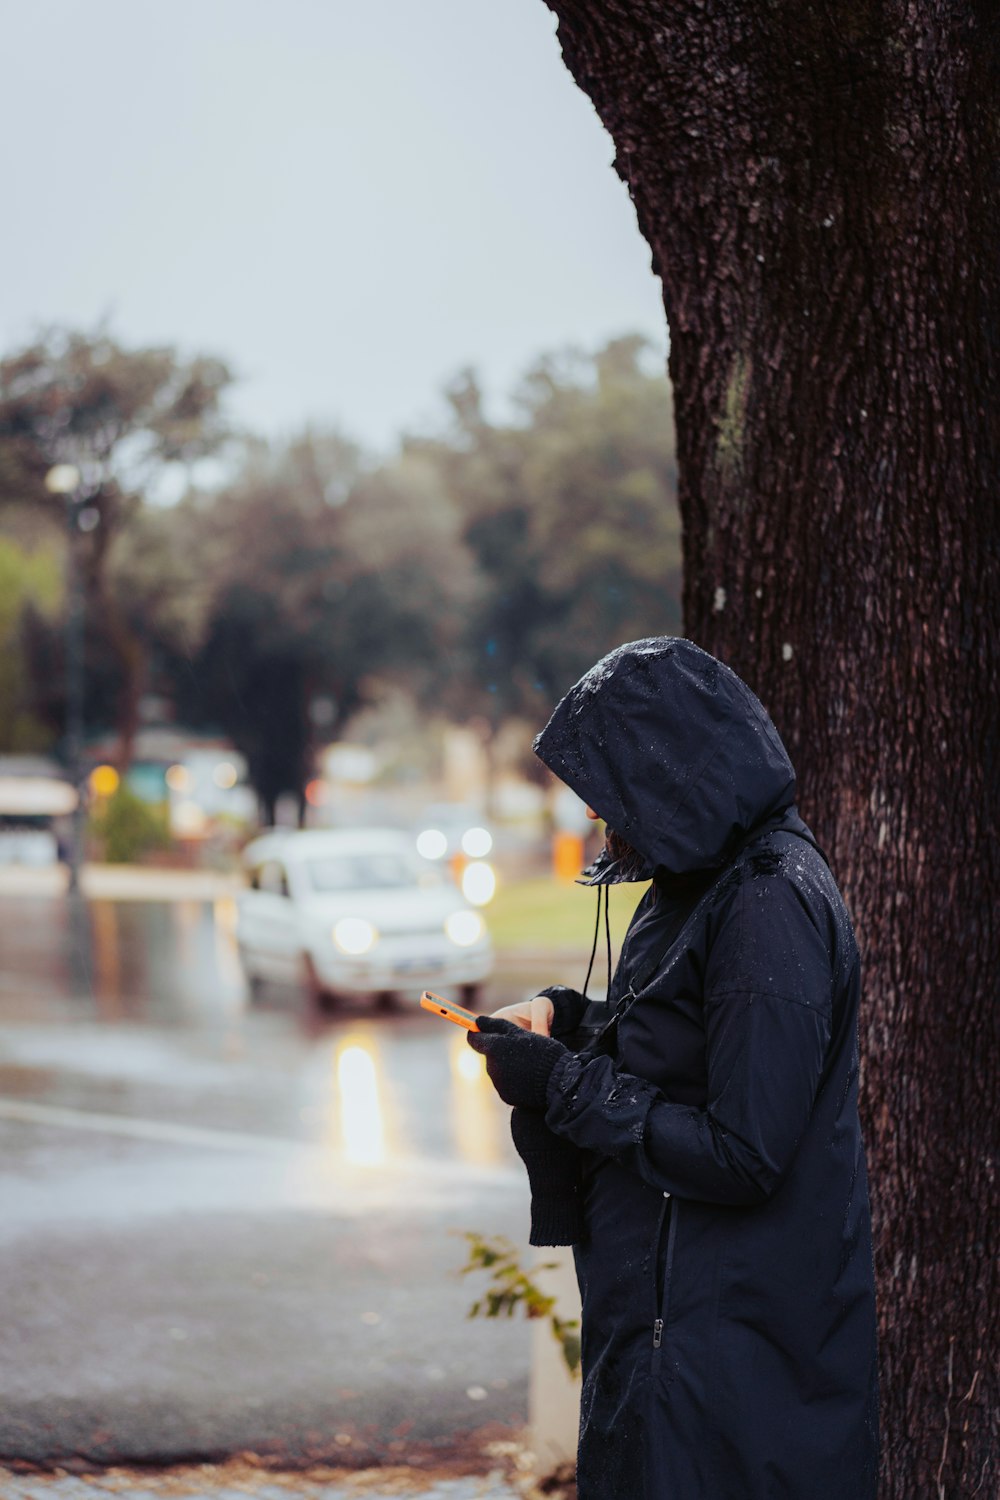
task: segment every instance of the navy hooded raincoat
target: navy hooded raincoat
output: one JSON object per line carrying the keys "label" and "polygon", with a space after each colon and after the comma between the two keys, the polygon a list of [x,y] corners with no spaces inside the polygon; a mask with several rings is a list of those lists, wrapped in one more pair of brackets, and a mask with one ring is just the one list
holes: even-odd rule
{"label": "navy hooded raincoat", "polygon": [[[560,1057],[549,1081],[546,1123],[582,1149],[586,1236],[574,1250],[583,1303],[583,1380],[578,1477],[580,1500],[874,1500],[877,1468],[877,1402],[874,1292],[866,1169],[857,1111],[859,959],[851,922],[824,856],[794,807],[795,773],[776,730],[756,697],[731,670],[686,640],[659,637],[623,646],[592,669],[562,701],[534,746],[542,761],[642,855],[656,878],[637,906],[608,996],[615,1018],[596,1044]],[[594,884],[616,879],[614,862],[603,856],[590,876]]]}

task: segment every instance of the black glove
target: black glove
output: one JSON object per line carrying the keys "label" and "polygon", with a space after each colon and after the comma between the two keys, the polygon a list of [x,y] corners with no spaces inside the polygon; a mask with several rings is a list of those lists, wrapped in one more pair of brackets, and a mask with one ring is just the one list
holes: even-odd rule
{"label": "black glove", "polygon": [[580,1186],[580,1149],[551,1131],[539,1113],[515,1107],[511,1115],[511,1133],[515,1147],[526,1167],[531,1193],[531,1217],[529,1243],[534,1246],[567,1245],[579,1242],[583,1237],[583,1219]]}
{"label": "black glove", "polygon": [[544,1111],[547,1103],[547,1086],[550,1075],[559,1058],[568,1054],[565,1045],[555,1039],[530,1032],[506,1020],[480,1015],[477,1019],[478,1032],[467,1032],[468,1044],[485,1057],[487,1071],[497,1092],[506,1103],[537,1111]]}
{"label": "black glove", "polygon": [[585,1013],[592,1002],[579,991],[563,985],[553,985],[538,991],[539,995],[549,998],[553,1006],[553,1017],[551,1027],[551,1035],[558,1039],[571,1035],[579,1026]]}

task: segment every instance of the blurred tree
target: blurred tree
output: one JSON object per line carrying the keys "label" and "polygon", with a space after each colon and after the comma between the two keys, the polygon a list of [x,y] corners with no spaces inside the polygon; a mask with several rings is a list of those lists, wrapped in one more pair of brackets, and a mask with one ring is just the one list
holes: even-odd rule
{"label": "blurred tree", "polygon": [[58,556],[50,549],[40,548],[27,552],[12,539],[0,536],[0,754],[38,752],[51,746],[53,736],[38,711],[34,698],[26,636],[31,629],[34,618],[51,616],[61,603],[62,583]]}
{"label": "blurred tree", "polygon": [[454,712],[481,715],[495,732],[512,715],[542,721],[558,697],[593,660],[626,639],[678,629],[680,617],[680,526],[675,505],[675,472],[669,386],[662,373],[649,371],[648,347],[641,338],[616,339],[592,357],[574,354],[544,358],[529,372],[516,398],[517,420],[502,426],[487,421],[475,377],[467,373],[449,391],[456,426],[447,440],[411,445],[432,458],[463,520],[463,537],[478,565],[479,580],[463,638],[463,671],[453,673],[449,702]]}
{"label": "blurred tree", "polygon": [[166,804],[153,806],[122,782],[107,801],[98,806],[90,820],[90,832],[101,842],[103,859],[110,864],[129,864],[139,862],[144,855],[167,848],[170,843],[169,819]]}
{"label": "blurred tree", "polygon": [[355,447],[336,435],[311,433],[274,452],[259,444],[250,450],[241,478],[204,510],[198,554],[212,587],[204,641],[178,679],[180,712],[190,721],[222,727],[246,757],[266,821],[273,821],[276,798],[288,791],[302,799],[316,746],[332,741],[382,682],[403,678],[412,694],[429,697],[440,678],[471,568],[457,538],[454,514],[427,464],[414,455],[368,471]]}
{"label": "blurred tree", "polygon": [[687,633],[741,671],[770,706],[800,770],[802,806],[833,859],[854,910],[867,967],[863,1086],[868,1126],[880,1284],[885,1500],[984,1494],[996,1459],[998,1282],[991,1155],[1000,1134],[996,986],[1000,960],[1000,779],[995,765],[1000,734],[1000,513],[995,494],[1000,463],[1000,196],[997,185],[1000,18],[983,0],[749,5],[742,0],[550,0],[567,64],[606,124],[664,289],[677,415]]}
{"label": "blurred tree", "polygon": [[[78,505],[77,547],[86,596],[88,631],[106,642],[116,665],[116,722],[119,738],[118,761],[123,768],[130,762],[146,663],[146,638],[136,627],[134,563],[138,552],[133,546],[129,566],[122,567],[122,540],[130,527],[140,523],[144,499],[170,466],[186,465],[217,450],[226,437],[219,401],[231,378],[224,363],[203,357],[183,361],[172,348],[124,349],[102,330],[93,335],[55,330],[0,361],[0,503],[35,507],[63,530],[66,500],[49,495],[44,478],[54,464],[71,464],[79,470],[85,504]],[[139,613],[147,620],[152,614],[146,601]]]}

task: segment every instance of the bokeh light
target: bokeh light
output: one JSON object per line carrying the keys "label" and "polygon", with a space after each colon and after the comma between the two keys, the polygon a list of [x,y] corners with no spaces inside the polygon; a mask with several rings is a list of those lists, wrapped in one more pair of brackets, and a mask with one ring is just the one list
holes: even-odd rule
{"label": "bokeh light", "polygon": [[220,762],[213,770],[212,777],[215,784],[222,789],[229,789],[236,785],[238,774],[236,767],[230,762]]}
{"label": "bokeh light", "polygon": [[173,808],[171,814],[172,827],[178,836],[183,837],[196,838],[203,834],[206,824],[206,817],[202,808],[195,802],[188,798],[177,803]]}
{"label": "bokeh light", "polygon": [[120,783],[119,773],[114,767],[108,764],[100,764],[92,770],[88,779],[90,789],[93,795],[99,797],[109,797],[113,795]]}
{"label": "bokeh light", "polygon": [[371,922],[359,917],[346,917],[337,922],[333,930],[333,939],[337,946],[345,953],[356,956],[365,953],[373,946],[378,936],[377,930]]}
{"label": "bokeh light", "polygon": [[477,912],[464,909],[451,913],[445,923],[446,932],[452,942],[461,947],[469,947],[476,943],[484,934],[484,922]]}
{"label": "bokeh light", "polygon": [[490,832],[482,827],[474,827],[467,830],[464,834],[461,841],[463,851],[471,859],[481,859],[490,853],[493,846],[493,838]]}
{"label": "bokeh light", "polygon": [[492,866],[482,860],[468,864],[462,875],[461,886],[464,897],[471,905],[480,906],[488,904],[494,897],[496,890],[496,876]]}
{"label": "bokeh light", "polygon": [[443,858],[447,851],[448,844],[446,835],[440,830],[431,828],[422,831],[418,837],[416,843],[418,853],[424,858],[430,860],[438,860]]}

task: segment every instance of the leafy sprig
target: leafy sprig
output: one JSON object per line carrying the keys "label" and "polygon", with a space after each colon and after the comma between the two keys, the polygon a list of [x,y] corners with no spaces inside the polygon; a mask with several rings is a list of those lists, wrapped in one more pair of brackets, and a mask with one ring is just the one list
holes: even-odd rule
{"label": "leafy sprig", "polygon": [[[516,1247],[504,1236],[485,1237],[474,1231],[466,1231],[463,1235],[469,1246],[468,1262],[458,1270],[461,1276],[485,1271],[489,1276],[488,1288],[469,1308],[468,1317],[513,1317],[520,1306],[528,1319],[547,1319],[570,1374],[576,1376],[580,1367],[581,1351],[578,1320],[561,1319],[554,1310],[556,1298],[543,1292],[521,1265]],[[546,1262],[534,1269],[542,1271],[556,1269],[556,1262]]]}

